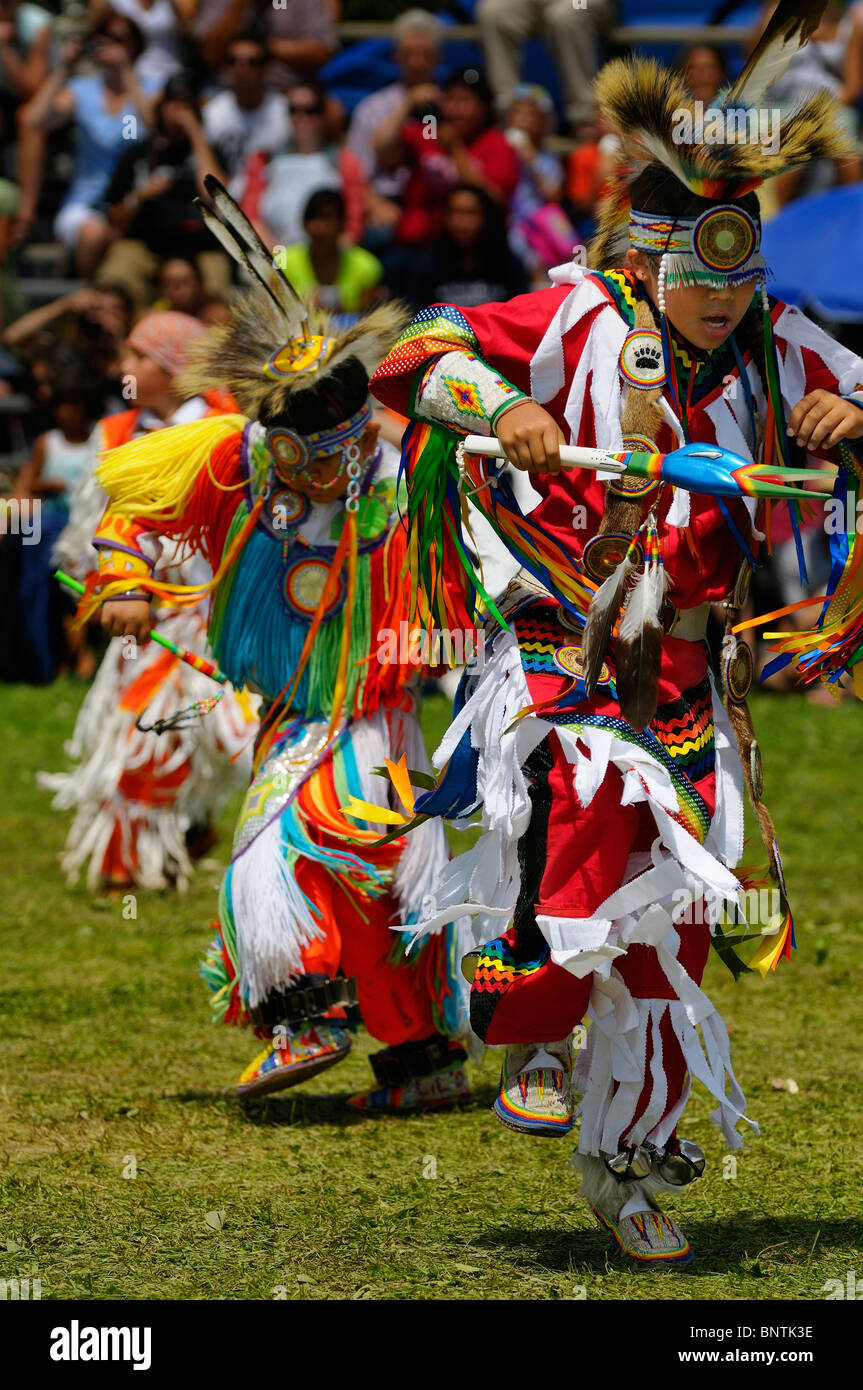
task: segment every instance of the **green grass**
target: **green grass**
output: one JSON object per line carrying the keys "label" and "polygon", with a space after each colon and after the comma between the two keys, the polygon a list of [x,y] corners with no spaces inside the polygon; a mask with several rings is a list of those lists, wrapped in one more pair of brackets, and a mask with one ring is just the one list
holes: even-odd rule
{"label": "green grass", "polygon": [[[365,1120],[345,1112],[342,1099],[368,1081],[365,1033],[348,1060],[297,1091],[242,1109],[232,1086],[255,1046],[247,1034],[210,1026],[206,992],[195,971],[215,912],[218,868],[200,871],[186,896],[138,894],[136,919],[63,883],[56,862],[67,824],[35,784],[35,770],[58,768],[83,690],[71,680],[48,688],[0,687],[0,718],[5,735],[2,802],[2,990],[0,994],[0,1277],[41,1277],[43,1298],[271,1299],[282,1287],[288,1298],[573,1298],[582,1287],[588,1299],[820,1299],[825,1281],[863,1268],[860,1250],[861,1048],[860,753],[861,707],[815,708],[798,697],[757,697],[753,712],[764,751],[768,802],[774,812],[796,916],[800,950],[765,983],[750,977],[735,985],[717,959],[710,962],[706,985],[730,1023],[736,1070],[763,1131],[737,1155],[737,1178],[723,1178],[725,1151],[705,1094],[696,1088],[683,1128],[709,1154],[707,1175],[674,1204],[698,1253],[690,1271],[655,1276],[619,1266],[577,1199],[565,1140],[533,1140],[505,1131],[490,1113],[498,1070],[494,1053],[474,1070],[475,1100],[459,1113]],[[438,700],[427,706],[426,725],[439,733],[446,713]],[[227,860],[232,807],[223,816],[219,862]],[[774,1078],[795,1078],[798,1094],[772,1088]]]}

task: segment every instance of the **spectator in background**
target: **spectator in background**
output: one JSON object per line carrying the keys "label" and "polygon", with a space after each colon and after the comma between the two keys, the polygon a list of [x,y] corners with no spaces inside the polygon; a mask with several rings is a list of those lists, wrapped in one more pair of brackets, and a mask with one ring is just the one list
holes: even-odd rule
{"label": "spectator in background", "polygon": [[481,30],[482,43],[490,80],[501,110],[505,109],[519,80],[524,43],[534,35],[542,35],[558,67],[564,91],[567,118],[573,135],[585,139],[593,137],[596,112],[592,96],[592,82],[597,69],[596,43],[611,29],[617,19],[617,0],[590,0],[577,9],[571,0],[479,0],[474,14]]}
{"label": "spectator in background", "polygon": [[[16,185],[5,179],[0,179],[0,333],[25,311],[25,304],[18,278],[8,261],[20,205],[20,191]],[[7,376],[6,364],[0,361],[0,375]]]}
{"label": "spectator in background", "polygon": [[[801,91],[825,91],[840,103],[838,115],[851,152],[850,157],[834,161],[816,161],[806,167],[779,176],[774,182],[777,204],[782,207],[802,192],[821,191],[835,180],[843,184],[860,181],[863,176],[863,156],[861,152],[861,122],[859,105],[863,91],[863,7],[856,5],[845,6],[835,0],[830,0],[810,41],[794,55],[781,78],[767,89],[763,103],[789,108],[797,103]],[[776,7],[770,3],[759,16],[758,31],[750,43],[752,48]]]}
{"label": "spectator in background", "polygon": [[437,17],[422,9],[409,9],[398,17],[393,26],[394,58],[401,72],[398,80],[362,99],[355,108],[351,118],[347,144],[361,160],[369,183],[366,240],[368,245],[383,244],[390,240],[401,215],[401,204],[410,175],[410,166],[407,162],[385,163],[377,156],[375,142],[381,128],[398,114],[400,124],[412,116],[419,119],[429,111],[440,106],[441,94],[435,83],[435,74],[441,60],[442,25]]}
{"label": "spectator in background", "polygon": [[504,212],[501,204],[484,190],[468,183],[459,183],[449,190],[444,203],[442,231],[433,246],[424,283],[415,285],[410,298],[417,310],[430,303],[451,303],[468,307],[484,303],[505,301],[528,290],[529,278],[525,265],[508,245]]}
{"label": "spectator in background", "polygon": [[183,29],[193,21],[198,0],[90,0],[91,15],[94,25],[100,24],[106,12],[111,9],[135,22],[142,35],[144,47],[135,64],[135,72],[139,81],[154,90],[161,90],[170,78],[182,70],[181,35]]}
{"label": "spectator in background", "polygon": [[266,42],[272,63],[269,74],[270,83],[281,91],[288,91],[296,84],[313,76],[338,50],[336,26],[340,6],[332,0],[283,0],[279,7],[263,4],[257,11],[257,23]]}
{"label": "spectator in background", "polygon": [[[48,77],[52,35],[52,16],[41,6],[16,0],[0,0],[0,175],[20,184],[20,168],[27,155],[26,148],[22,152],[19,128],[20,114],[24,104],[32,98]],[[21,195],[11,240],[11,246],[19,246],[31,235],[35,211],[25,207],[26,199]]]}
{"label": "spectator in background", "polygon": [[24,664],[35,679],[51,680],[64,651],[79,678],[89,678],[95,672],[95,657],[73,625],[77,603],[63,594],[53,576],[52,550],[69,516],[69,498],[93,465],[96,449],[93,433],[103,408],[105,390],[91,358],[70,342],[56,345],[49,357],[48,402],[53,426],[36,438],[30,458],[20,470],[14,494],[18,501],[37,501],[40,507],[41,530],[38,544],[21,547],[18,600],[25,652]]}
{"label": "spectator in background", "polygon": [[709,107],[728,80],[728,72],[725,57],[721,49],[713,45],[705,44],[695,44],[683,52],[675,65],[694,99],[702,101],[705,109]]}
{"label": "spectator in background", "polygon": [[251,155],[262,151],[271,154],[289,143],[291,128],[287,99],[283,93],[265,88],[264,79],[268,63],[266,45],[252,34],[242,34],[229,42],[224,60],[227,86],[205,104],[202,114],[204,131],[217,159],[227,173],[229,190],[239,202],[244,193],[245,170]]}
{"label": "spectator in background", "polygon": [[[0,0],[0,137],[3,143],[4,161],[11,155],[15,133],[15,114],[18,107],[32,98],[48,76],[52,15],[39,5],[8,0]],[[14,176],[15,170],[7,164],[3,172]]]}
{"label": "spectator in background", "polygon": [[340,191],[323,188],[312,195],[303,212],[303,228],[308,241],[287,247],[279,254],[279,264],[294,288],[300,294],[314,294],[318,304],[334,312],[357,314],[366,309],[373,300],[383,272],[382,264],[368,251],[358,246],[342,244],[345,225],[345,203]]}
{"label": "spectator in background", "polygon": [[289,144],[269,158],[263,153],[255,154],[249,162],[243,207],[268,245],[292,245],[303,240],[302,213],[311,195],[322,188],[338,189],[344,198],[346,213],[346,237],[356,242],[362,236],[366,193],[365,178],[361,162],[353,151],[333,144],[328,135],[325,91],[317,82],[305,81],[292,88],[288,97],[292,133]]}
{"label": "spectator in background", "polygon": [[280,90],[286,91],[297,82],[313,76],[337,50],[335,22],[339,7],[325,0],[280,0],[279,6],[255,0],[200,0],[200,10],[195,30],[205,61],[213,68],[220,66],[229,42],[239,34],[251,31],[266,43],[269,55],[273,62],[268,74],[268,82]]}
{"label": "spectator in background", "polygon": [[458,180],[479,187],[507,207],[518,183],[520,171],[518,156],[494,122],[492,94],[483,75],[472,67],[453,74],[444,85],[440,110],[430,110],[419,120],[406,101],[381,128],[375,143],[378,156],[385,161],[404,160],[412,169],[404,197],[403,211],[396,230],[396,241],[403,246],[421,246],[435,239],[442,225],[444,196]]}
{"label": "spectator in background", "polygon": [[81,289],[30,311],[16,319],[0,334],[0,343],[26,361],[37,384],[37,398],[45,399],[38,385],[42,378],[37,358],[60,337],[70,340],[91,357],[99,375],[110,381],[119,382],[121,359],[133,317],[132,299],[123,285],[101,282]]}
{"label": "spectator in background", "polygon": [[594,233],[599,206],[610,184],[619,156],[621,146],[619,137],[605,117],[600,115],[597,120],[597,138],[580,145],[570,153],[567,166],[566,206],[585,243]]}
{"label": "spectator in background", "polygon": [[521,175],[510,205],[510,244],[517,255],[531,270],[538,284],[547,283],[544,271],[569,259],[580,239],[561,205],[565,184],[564,166],[559,158],[542,147],[553,127],[554,107],[550,93],[541,86],[522,84],[516,88],[507,115],[505,135],[519,156]]}
{"label": "spectator in background", "polygon": [[228,322],[230,317],[225,301],[209,296],[205,290],[200,270],[193,260],[178,256],[164,260],[159,270],[159,295],[152,307],[154,312],[175,311],[199,319],[207,325]]}
{"label": "spectator in background", "polygon": [[[58,66],[20,116],[24,126],[33,131],[46,132],[72,120],[78,142],[73,182],[55,220],[55,234],[75,255],[78,273],[87,280],[92,277],[115,233],[102,210],[102,202],[119,159],[141,136],[152,115],[152,104],[134,75],[133,64],[144,46],[139,29],[132,21],[109,10],[92,37],[96,73],[86,76],[72,76],[83,46],[80,36],[69,40]],[[40,173],[28,168],[27,215],[35,214]]]}
{"label": "spectator in background", "polygon": [[140,306],[151,302],[160,260],[177,254],[198,260],[207,289],[217,296],[226,294],[230,284],[230,267],[223,253],[214,249],[213,239],[201,219],[194,199],[206,195],[204,179],[210,172],[223,181],[225,177],[206,139],[191,92],[184,78],[171,78],[157,106],[155,132],[147,142],[129,148],[120,161],[105,196],[109,216],[120,237],[111,248],[104,262],[103,275],[126,284]]}

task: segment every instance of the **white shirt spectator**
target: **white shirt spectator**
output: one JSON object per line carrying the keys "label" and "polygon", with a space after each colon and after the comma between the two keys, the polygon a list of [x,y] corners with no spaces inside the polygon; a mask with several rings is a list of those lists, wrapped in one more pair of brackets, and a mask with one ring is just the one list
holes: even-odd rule
{"label": "white shirt spectator", "polygon": [[202,112],[202,122],[207,139],[229,177],[229,191],[238,199],[242,197],[245,167],[249,157],[260,151],[271,153],[286,145],[292,131],[286,96],[282,92],[266,91],[259,106],[254,109],[246,109],[240,105],[233,91],[223,90],[206,103]]}
{"label": "white shirt spectator", "polygon": [[341,189],[341,180],[334,162],[325,150],[318,153],[277,155],[269,162],[267,187],[260,201],[260,214],[267,227],[281,244],[290,245],[304,241],[303,216],[306,204],[313,193],[324,188]]}
{"label": "white shirt spectator", "polygon": [[148,83],[153,90],[163,87],[170,78],[182,70],[180,47],[180,29],[177,14],[169,0],[156,0],[148,10],[138,0],[111,0],[111,9],[131,19],[139,26],[146,45],[134,68],[135,74],[139,81]]}

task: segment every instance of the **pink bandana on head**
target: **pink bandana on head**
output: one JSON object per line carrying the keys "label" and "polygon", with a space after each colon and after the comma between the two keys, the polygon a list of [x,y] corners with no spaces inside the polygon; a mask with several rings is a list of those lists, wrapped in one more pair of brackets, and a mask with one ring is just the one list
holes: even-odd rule
{"label": "pink bandana on head", "polygon": [[189,315],[173,311],[151,313],[135,324],[128,338],[128,344],[135,351],[150,358],[172,376],[178,375],[185,367],[188,348],[192,342],[207,332],[206,326],[199,320]]}

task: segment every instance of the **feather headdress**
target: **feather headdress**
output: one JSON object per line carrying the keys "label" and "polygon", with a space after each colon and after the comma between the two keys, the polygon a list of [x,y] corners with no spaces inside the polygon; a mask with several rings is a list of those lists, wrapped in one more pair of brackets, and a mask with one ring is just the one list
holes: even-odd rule
{"label": "feather headdress", "polygon": [[602,208],[588,261],[598,270],[618,264],[629,245],[630,185],[648,166],[655,175],[658,190],[667,179],[670,199],[685,191],[708,202],[734,203],[766,180],[820,158],[836,158],[847,152],[834,98],[823,92],[804,94],[790,111],[764,106],[765,95],[818,26],[827,0],[782,0],[736,81],[718,96],[708,109],[692,98],[681,76],[652,60],[634,57],[613,60],[600,71],[594,86],[599,107],[622,137],[622,146],[617,175]]}
{"label": "feather headdress", "polygon": [[324,391],[332,397],[363,393],[363,375],[366,382],[407,324],[410,314],[398,303],[388,303],[368,313],[346,329],[337,327],[330,315],[299,297],[245,214],[216,178],[209,174],[204,182],[216,212],[198,200],[204,223],[235,262],[251,276],[251,287],[231,309],[230,324],[213,329],[191,352],[182,385],[193,395],[210,388],[216,378],[232,393],[245,415],[271,423],[289,416],[300,394],[305,400]]}

